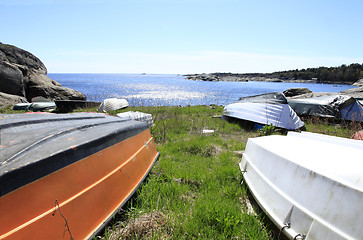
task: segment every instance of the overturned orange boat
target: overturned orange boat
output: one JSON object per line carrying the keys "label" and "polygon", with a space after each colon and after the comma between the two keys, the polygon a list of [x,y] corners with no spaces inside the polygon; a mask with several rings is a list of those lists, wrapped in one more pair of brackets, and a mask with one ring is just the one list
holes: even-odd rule
{"label": "overturned orange boat", "polygon": [[0,239],[91,239],[112,217],[132,195],[147,175],[159,155],[157,151],[147,123],[132,120],[128,120],[97,113],[76,113],[72,114],[0,114]]}

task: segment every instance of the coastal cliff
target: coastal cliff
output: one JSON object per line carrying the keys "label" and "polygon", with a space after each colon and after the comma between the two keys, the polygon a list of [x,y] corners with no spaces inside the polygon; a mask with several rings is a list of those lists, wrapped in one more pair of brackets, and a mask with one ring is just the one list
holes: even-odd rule
{"label": "coastal cliff", "polygon": [[29,52],[11,45],[0,43],[0,106],[11,105],[22,102],[30,102],[33,97],[41,96],[53,100],[86,100],[86,96],[82,93],[70,88],[64,87],[59,83],[51,79],[47,75],[47,69],[43,63],[35,56]]}

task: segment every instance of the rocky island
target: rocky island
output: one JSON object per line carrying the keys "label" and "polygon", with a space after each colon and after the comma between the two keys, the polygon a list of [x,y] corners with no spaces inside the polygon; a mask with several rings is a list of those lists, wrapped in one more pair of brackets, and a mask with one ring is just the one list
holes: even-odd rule
{"label": "rocky island", "polygon": [[194,74],[190,74],[184,75],[188,79],[192,80],[209,81],[239,81],[243,82],[250,81],[281,82],[292,82],[315,83],[338,84],[353,84],[363,78],[363,64],[353,63],[354,64],[346,65],[344,64],[338,67],[325,67],[301,69],[292,70],[275,72],[271,73],[212,73]]}
{"label": "rocky island", "polygon": [[35,56],[29,52],[11,45],[0,43],[0,106],[15,105],[13,104],[24,102],[31,102],[32,98],[40,96],[52,100],[86,100],[86,96],[82,93],[70,88],[64,87],[59,83],[51,79],[47,75],[47,69],[43,63]]}
{"label": "rocky island", "polygon": [[243,74],[237,73],[204,73],[200,74],[190,74],[184,75],[188,80],[201,81],[224,81],[245,82],[252,81],[275,82],[297,82],[312,83],[316,83],[318,79],[291,79],[281,78],[267,74],[259,73]]}
{"label": "rocky island", "polygon": [[[348,66],[344,65],[337,67],[333,67],[329,68],[325,67],[304,69],[270,73],[213,73],[191,74],[184,75],[188,80],[201,81],[224,81],[245,82],[252,81],[275,82],[309,83],[336,84],[345,84],[354,86],[353,88],[341,91],[338,94],[348,95],[355,98],[363,98],[363,64],[352,64]],[[288,94],[296,95],[303,94],[298,91],[306,91],[306,89],[292,89]],[[315,96],[337,94],[335,93],[309,93]]]}

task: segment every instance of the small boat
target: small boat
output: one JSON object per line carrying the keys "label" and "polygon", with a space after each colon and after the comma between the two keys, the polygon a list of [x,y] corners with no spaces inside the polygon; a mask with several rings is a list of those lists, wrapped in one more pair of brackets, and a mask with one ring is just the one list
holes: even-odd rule
{"label": "small boat", "polygon": [[38,112],[53,111],[56,107],[56,106],[55,102],[34,102],[30,103],[19,103],[14,105],[12,109],[15,110],[24,110],[28,111],[28,110],[36,112]]}
{"label": "small boat", "polygon": [[14,105],[12,109],[13,110],[29,110],[29,106],[30,107],[32,103],[18,103]]}
{"label": "small boat", "polygon": [[30,105],[29,110],[36,112],[52,111],[55,110],[56,106],[55,102],[34,102]]}
{"label": "small boat", "polygon": [[125,108],[129,106],[129,105],[126,99],[111,98],[107,98],[109,99],[106,99],[101,103],[99,107],[98,112],[108,112],[116,110]]}
{"label": "small boat", "polygon": [[76,113],[72,114],[0,114],[0,239],[92,239],[132,195],[147,175],[159,155],[157,151],[147,123],[133,120],[125,120],[100,113]]}
{"label": "small boat", "polygon": [[306,115],[330,118],[362,122],[363,120],[363,105],[359,101],[352,97],[344,95],[326,95],[328,96],[323,96],[307,98],[301,98],[293,99],[289,100],[289,104],[296,113],[300,115]]}
{"label": "small boat", "polygon": [[362,239],[363,233],[362,225],[363,221],[363,163],[362,159],[363,153],[363,142],[349,139],[305,132],[289,132],[287,136],[276,135],[249,139],[241,161],[239,165],[245,181],[256,200],[269,217],[288,238],[293,239]]}
{"label": "small boat", "polygon": [[277,92],[273,92],[275,93],[270,93],[246,97],[241,98],[236,102],[228,105],[224,108],[223,112],[223,116],[231,117],[256,123],[264,125],[272,125],[276,127],[291,130],[295,130],[300,128],[304,126],[304,123],[289,105],[283,93]]}

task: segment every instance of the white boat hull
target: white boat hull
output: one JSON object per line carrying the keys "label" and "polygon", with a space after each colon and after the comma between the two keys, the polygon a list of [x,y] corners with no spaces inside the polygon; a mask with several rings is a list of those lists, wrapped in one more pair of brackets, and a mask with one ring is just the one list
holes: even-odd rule
{"label": "white boat hull", "polygon": [[241,102],[238,102],[227,105],[224,109],[223,115],[236,118],[254,122],[265,125],[272,125],[277,127],[291,130],[295,130],[304,126],[304,124],[297,115],[291,107],[287,104],[277,104],[259,103]]}
{"label": "white boat hull", "polygon": [[363,233],[363,170],[363,142],[354,140],[309,133],[299,133],[289,132],[288,136],[270,136],[249,139],[240,165],[245,181],[259,204],[271,219],[282,231],[285,235],[292,239],[362,239]]}
{"label": "white boat hull", "polygon": [[108,98],[103,101],[99,107],[98,112],[108,112],[116,110],[125,108],[129,106],[129,105],[126,99],[110,98]]}

